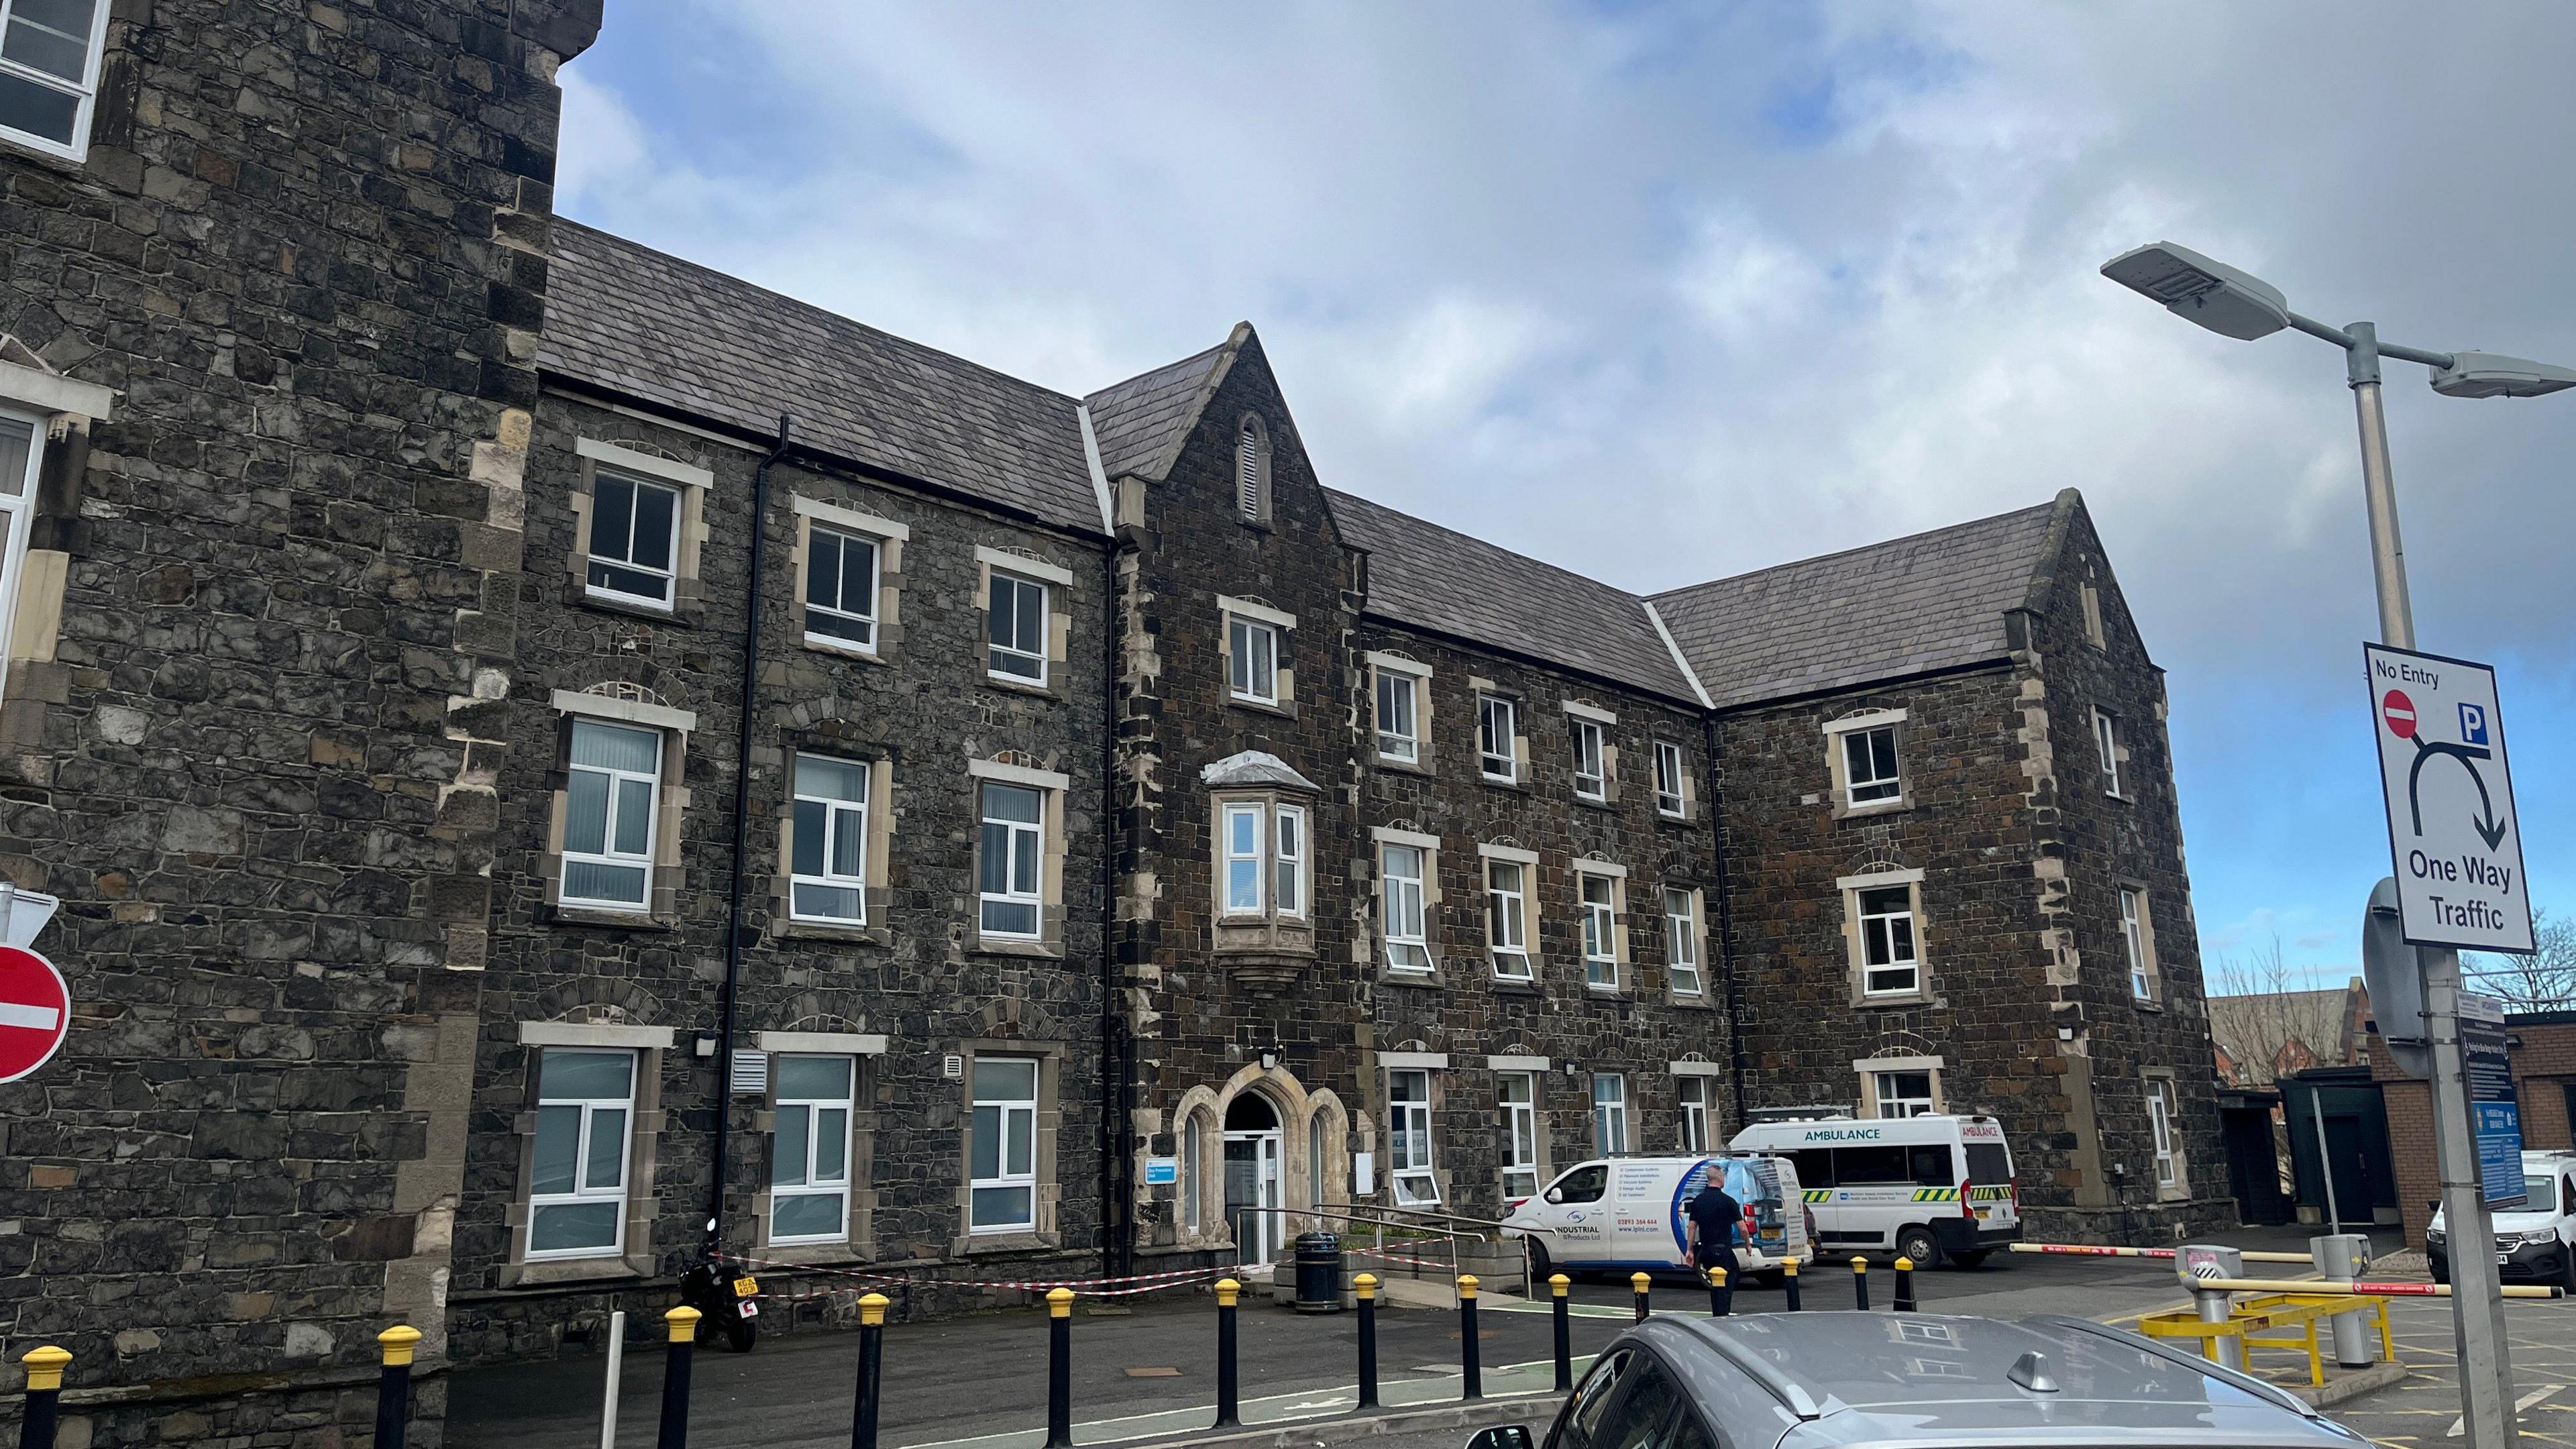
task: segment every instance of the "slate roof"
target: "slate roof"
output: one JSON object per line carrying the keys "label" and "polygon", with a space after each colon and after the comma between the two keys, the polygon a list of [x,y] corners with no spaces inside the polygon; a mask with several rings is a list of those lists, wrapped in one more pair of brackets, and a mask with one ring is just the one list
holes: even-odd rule
{"label": "slate roof", "polygon": [[1636,595],[1338,490],[1324,490],[1342,539],[1369,552],[1367,612],[1471,642],[1482,642],[1694,705],[1698,700]]}
{"label": "slate roof", "polygon": [[559,219],[555,224],[547,319],[537,361],[542,370],[766,436],[782,411],[794,417],[796,440],[809,448],[980,497],[1072,531],[1098,536],[1104,527],[1072,399],[607,233]]}
{"label": "slate roof", "polygon": [[1086,397],[1105,475],[1111,479],[1132,475],[1151,481],[1163,480],[1202,410],[1204,399],[1221,378],[1250,329],[1248,323],[1239,323],[1227,341],[1204,352],[1105,388]]}
{"label": "slate roof", "polygon": [[1716,708],[1837,689],[2006,657],[2004,611],[2023,605],[2043,564],[2059,510],[2078,506],[2070,489],[2053,502],[1860,548],[1654,595],[1652,600]]}

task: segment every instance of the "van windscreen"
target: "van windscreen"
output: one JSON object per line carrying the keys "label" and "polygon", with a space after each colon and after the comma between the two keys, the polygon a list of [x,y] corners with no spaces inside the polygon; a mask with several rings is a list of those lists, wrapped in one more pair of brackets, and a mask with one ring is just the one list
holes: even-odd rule
{"label": "van windscreen", "polygon": [[2001,1186],[2013,1180],[2007,1149],[2003,1145],[1994,1143],[1970,1143],[1966,1145],[1969,1180],[1975,1184]]}

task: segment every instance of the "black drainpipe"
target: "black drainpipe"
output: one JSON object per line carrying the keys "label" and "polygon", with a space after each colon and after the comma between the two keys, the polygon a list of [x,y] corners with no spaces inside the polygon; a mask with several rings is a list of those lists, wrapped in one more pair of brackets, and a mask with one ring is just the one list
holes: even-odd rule
{"label": "black drainpipe", "polygon": [[1120,618],[1118,579],[1121,548],[1113,535],[1106,557],[1103,680],[1106,724],[1103,753],[1102,812],[1099,833],[1101,892],[1101,1005],[1099,1077],[1102,1083],[1100,1146],[1102,1275],[1113,1279],[1129,1273],[1133,1239],[1132,1196],[1125,1193],[1130,1067],[1123,1049],[1118,993],[1116,923],[1116,854],[1124,835],[1118,823],[1121,796],[1117,779],[1120,714],[1118,633]]}
{"label": "black drainpipe", "polygon": [[1736,968],[1737,955],[1732,927],[1731,896],[1727,866],[1725,816],[1720,807],[1718,736],[1715,713],[1703,713],[1704,744],[1709,765],[1709,811],[1716,871],[1721,951],[1725,969],[1725,996],[1727,1004],[1730,1064],[1738,1130],[1750,1125],[1745,1097],[1746,1056]]}
{"label": "black drainpipe", "polygon": [[715,1104],[712,1180],[706,1243],[709,1254],[720,1252],[727,1186],[732,1067],[735,1050],[738,990],[742,959],[742,918],[747,860],[750,778],[764,578],[767,492],[770,469],[788,449],[793,420],[784,412],[779,415],[776,445],[755,470],[752,504],[751,547],[745,597],[746,620],[742,649],[741,684],[737,729],[736,789],[734,793],[725,969],[720,995],[720,1027]]}

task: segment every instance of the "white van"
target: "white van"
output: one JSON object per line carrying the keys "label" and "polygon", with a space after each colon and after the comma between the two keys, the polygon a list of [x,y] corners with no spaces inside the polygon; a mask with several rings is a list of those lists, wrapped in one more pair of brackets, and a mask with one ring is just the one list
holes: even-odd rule
{"label": "white van", "polygon": [[1809,1261],[1812,1255],[1796,1169],[1786,1160],[1754,1153],[1596,1159],[1560,1173],[1541,1193],[1518,1204],[1502,1224],[1504,1233],[1526,1238],[1534,1281],[1541,1283],[1556,1270],[1683,1271],[1689,1240],[1685,1209],[1714,1175],[1745,1209],[1742,1240],[1736,1247],[1739,1270],[1770,1285],[1788,1260]]}
{"label": "white van", "polygon": [[[2562,1150],[2524,1151],[2521,1158],[2526,1198],[2521,1206],[2494,1210],[2491,1223],[2499,1275],[2505,1279],[2560,1284],[2576,1294],[2576,1156]],[[2435,1284],[2451,1282],[2448,1228],[2444,1211],[2437,1206],[2426,1235],[2429,1265]]]}
{"label": "white van", "polygon": [[1922,1267],[1945,1261],[1975,1268],[1996,1248],[2021,1237],[2017,1187],[2002,1125],[1990,1116],[1924,1115],[1891,1119],[1821,1118],[1765,1122],[1746,1128],[1729,1143],[1734,1150],[1781,1154],[1794,1162],[1821,1249],[1876,1249],[1909,1258]]}

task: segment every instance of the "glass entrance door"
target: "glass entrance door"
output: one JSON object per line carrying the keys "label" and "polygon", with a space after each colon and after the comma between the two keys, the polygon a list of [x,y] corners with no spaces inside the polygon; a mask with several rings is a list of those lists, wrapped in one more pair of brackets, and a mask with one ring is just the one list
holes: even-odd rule
{"label": "glass entrance door", "polygon": [[1237,1243],[1238,1262],[1246,1267],[1271,1263],[1282,1243],[1281,1169],[1283,1136],[1278,1115],[1258,1092],[1244,1091],[1228,1106],[1223,1127],[1225,1215]]}

